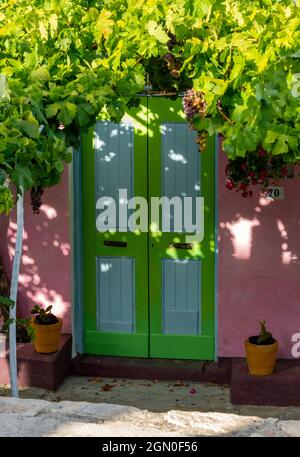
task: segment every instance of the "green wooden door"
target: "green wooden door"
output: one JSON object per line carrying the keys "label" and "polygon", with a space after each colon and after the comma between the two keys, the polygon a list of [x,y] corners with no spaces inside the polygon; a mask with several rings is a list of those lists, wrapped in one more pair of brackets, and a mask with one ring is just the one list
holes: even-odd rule
{"label": "green wooden door", "polygon": [[153,196],[182,197],[204,197],[204,237],[202,242],[190,242],[193,233],[186,233],[183,226],[179,234],[174,223],[167,224],[161,210],[160,227],[158,221],[153,220],[149,238],[149,295],[150,317],[150,357],[193,359],[213,359],[215,354],[214,343],[214,220],[214,140],[210,140],[206,152],[200,154],[197,149],[196,134],[190,130],[185,122],[181,107],[181,100],[173,101],[153,97],[148,100],[148,113],[151,132],[148,144],[149,168],[149,195]]}
{"label": "green wooden door", "polygon": [[[148,298],[148,234],[129,231],[125,223],[118,218],[115,231],[99,231],[95,225],[101,226],[106,221],[98,221],[99,211],[95,206],[99,198],[110,198],[122,206],[124,197],[119,195],[119,189],[127,189],[127,200],[136,195],[147,197],[147,108],[145,99],[138,111],[134,110],[123,118],[121,125],[99,120],[96,126],[82,141],[83,217],[84,263],[83,267],[84,293],[84,342],[85,352],[92,354],[147,357],[149,353]],[[113,203],[108,200],[106,207]]]}
{"label": "green wooden door", "polygon": [[[109,122],[99,121],[94,129],[83,138],[82,153],[83,187],[84,291],[84,341],[86,354],[193,359],[214,359],[214,143],[210,141],[207,152],[200,154],[194,141],[195,133],[189,130],[181,110],[181,100],[173,101],[159,97],[143,98],[141,106],[127,114],[119,125]],[[192,249],[183,248],[192,234],[175,232],[171,222],[166,230],[165,212],[161,212],[161,221],[156,221],[150,210],[151,198],[165,196],[171,198],[176,194],[180,197],[193,197],[201,195],[205,197],[205,229],[202,243],[191,243]],[[113,203],[109,199],[121,203],[137,196],[146,198],[149,203],[149,232],[130,231],[126,223],[118,220],[114,231],[99,232],[99,227],[105,226],[105,220],[99,220],[99,198],[107,198],[107,207]],[[126,189],[128,195],[120,197],[119,189]]]}

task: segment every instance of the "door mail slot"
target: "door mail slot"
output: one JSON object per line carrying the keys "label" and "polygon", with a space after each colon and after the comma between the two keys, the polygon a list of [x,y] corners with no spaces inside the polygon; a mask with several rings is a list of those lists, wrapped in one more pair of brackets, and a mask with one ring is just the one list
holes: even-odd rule
{"label": "door mail slot", "polygon": [[119,241],[105,240],[104,243],[105,246],[114,247],[120,247],[124,248],[127,247],[127,242]]}
{"label": "door mail slot", "polygon": [[189,250],[193,249],[193,247],[192,243],[171,243],[170,245],[169,243],[169,248],[181,249],[185,249]]}

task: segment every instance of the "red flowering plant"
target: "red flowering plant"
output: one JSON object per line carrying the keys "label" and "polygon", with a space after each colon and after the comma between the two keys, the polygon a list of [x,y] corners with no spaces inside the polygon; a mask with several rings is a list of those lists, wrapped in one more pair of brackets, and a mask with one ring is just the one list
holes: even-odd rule
{"label": "red flowering plant", "polygon": [[262,148],[260,148],[257,153],[250,152],[245,155],[245,157],[237,157],[232,160],[229,159],[227,166],[226,164],[225,173],[227,178],[226,185],[227,189],[236,191],[241,193],[244,198],[251,197],[254,191],[248,189],[250,185],[260,185],[263,192],[271,185],[277,185],[280,180],[288,177],[291,172],[290,164],[285,159],[284,155],[280,155],[274,156],[267,152]]}

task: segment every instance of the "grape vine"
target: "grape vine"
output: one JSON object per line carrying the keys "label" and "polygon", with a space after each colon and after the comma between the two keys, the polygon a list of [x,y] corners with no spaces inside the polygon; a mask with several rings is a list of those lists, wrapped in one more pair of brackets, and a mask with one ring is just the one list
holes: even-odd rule
{"label": "grape vine", "polygon": [[[9,211],[14,205],[13,186],[26,190],[44,188],[54,185],[59,181],[65,165],[72,159],[73,148],[78,148],[81,133],[93,125],[97,117],[104,111],[111,120],[119,122],[130,103],[137,103],[136,94],[142,92],[148,79],[153,89],[176,96],[181,92],[188,91],[185,98],[187,117],[190,124],[198,133],[198,143],[201,151],[205,150],[207,135],[220,134],[223,138],[223,148],[231,163],[252,156],[258,160],[260,147],[271,157],[279,157],[286,165],[299,161],[300,113],[299,75],[300,71],[300,0],[217,0],[193,2],[189,0],[155,0],[148,2],[141,0],[43,0],[3,0],[0,4],[0,212]],[[39,202],[35,200],[34,211],[38,211]]]}

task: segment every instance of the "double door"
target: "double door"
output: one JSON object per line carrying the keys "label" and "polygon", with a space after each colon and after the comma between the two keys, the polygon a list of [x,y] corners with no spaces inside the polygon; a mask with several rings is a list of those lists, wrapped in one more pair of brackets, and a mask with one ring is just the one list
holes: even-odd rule
{"label": "double door", "polygon": [[[161,97],[142,97],[140,106],[127,112],[120,124],[99,120],[96,125],[82,140],[83,251],[84,293],[84,348],[86,353],[101,355],[188,359],[215,359],[214,337],[214,273],[215,218],[214,211],[214,140],[209,140],[206,152],[199,153],[196,141],[196,133],[187,126],[181,107],[181,98],[174,101]],[[205,225],[200,230],[199,223]]]}

